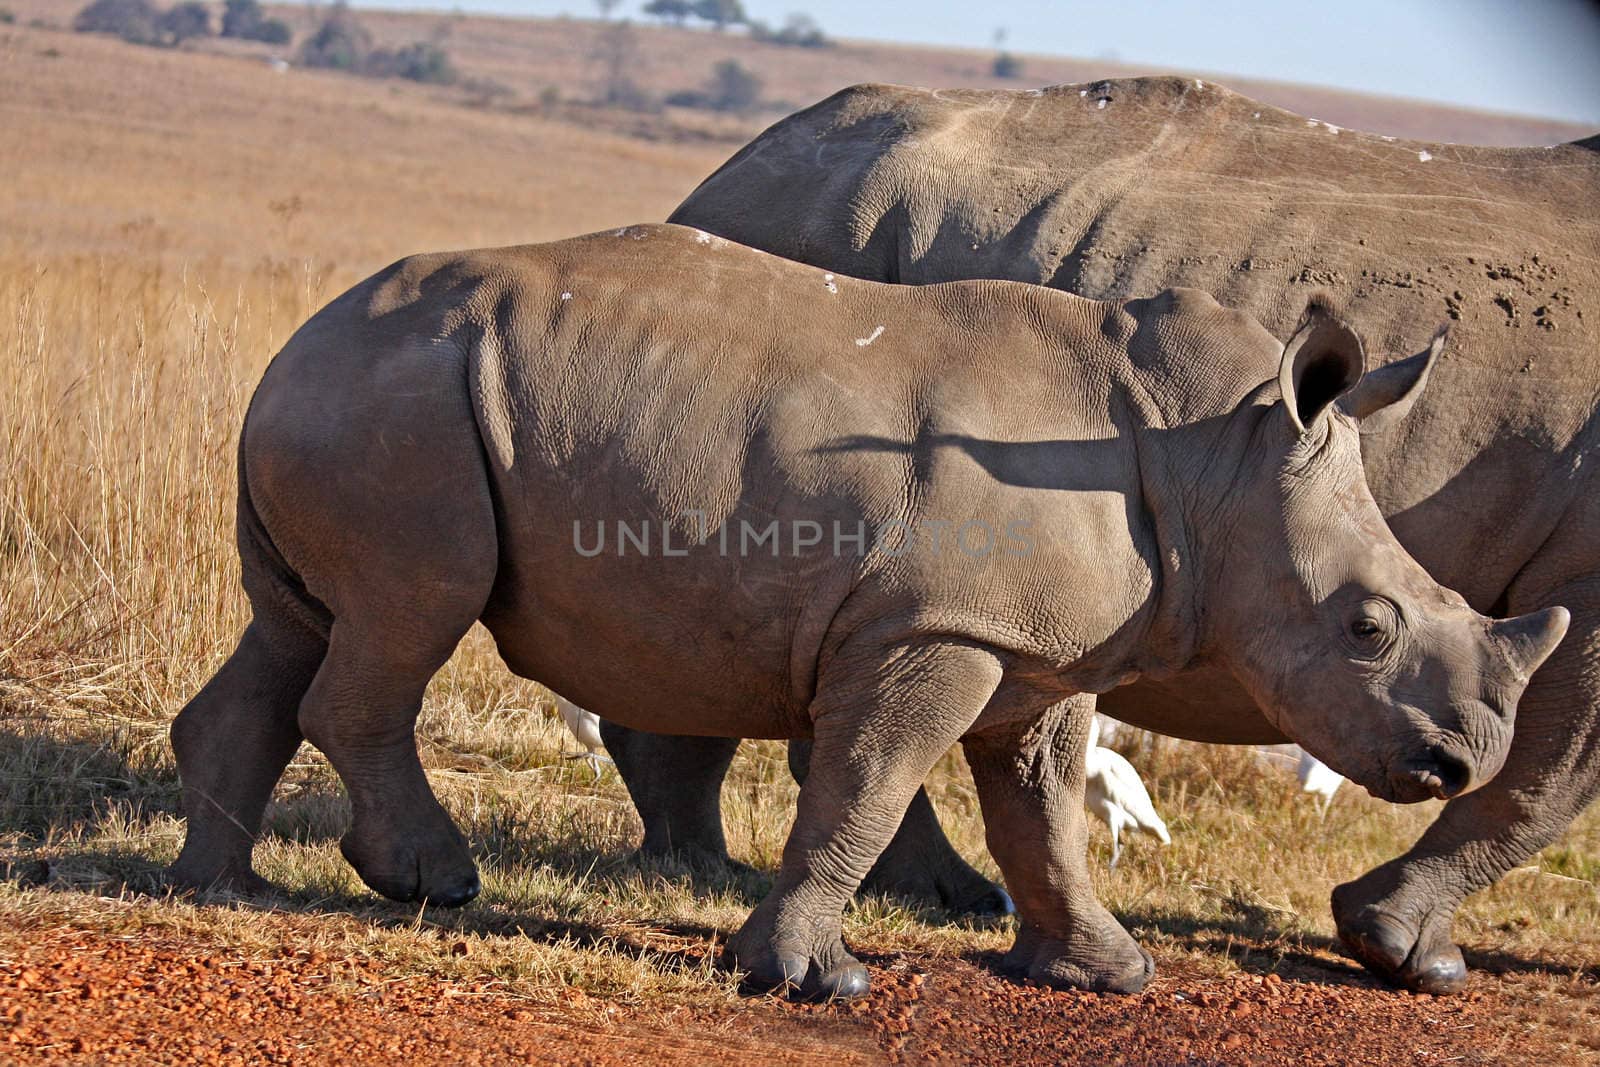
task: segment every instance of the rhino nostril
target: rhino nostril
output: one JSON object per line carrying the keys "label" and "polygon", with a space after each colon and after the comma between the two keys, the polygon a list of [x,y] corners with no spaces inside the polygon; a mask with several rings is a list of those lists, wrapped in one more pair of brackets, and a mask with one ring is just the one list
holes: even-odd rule
{"label": "rhino nostril", "polygon": [[1429,758],[1420,769],[1418,779],[1437,799],[1448,799],[1466,791],[1473,779],[1473,767],[1464,759],[1443,748],[1435,747],[1430,751]]}

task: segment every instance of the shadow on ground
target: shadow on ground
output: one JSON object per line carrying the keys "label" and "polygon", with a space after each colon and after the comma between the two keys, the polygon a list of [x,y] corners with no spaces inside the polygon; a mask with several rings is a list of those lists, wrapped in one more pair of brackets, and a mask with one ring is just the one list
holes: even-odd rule
{"label": "shadow on ground", "polygon": [[0,729],[0,834],[39,841],[92,834],[101,830],[110,815],[127,811],[176,812],[179,791],[175,775],[162,775],[156,766],[159,758],[152,748],[149,730],[119,729],[103,740],[55,737],[45,728],[34,734],[9,726]]}
{"label": "shadow on ground", "polygon": [[[178,781],[161,756],[153,754],[148,730],[95,739],[73,739],[0,728],[0,838],[9,840],[0,857],[0,879],[22,886],[61,891],[162,898],[168,894],[163,867],[136,851],[136,840],[125,850],[70,845],[118,826],[125,831],[153,818],[178,814]],[[1244,971],[1326,984],[1382,987],[1382,983],[1346,957],[1336,940],[1311,933],[1248,901],[1222,900],[1225,915],[1204,917],[1134,910],[1116,916],[1130,930],[1153,930],[1176,949],[1229,957]],[[723,896],[752,907],[770,889],[770,874],[740,863],[721,865],[669,857],[645,860],[631,853],[606,853],[492,823],[473,839],[477,852],[504,868],[543,868],[587,882],[588,890],[607,897],[636,889],[640,879],[683,884],[697,897]],[[502,905],[494,908],[425,909],[428,924],[457,933],[499,937],[522,936],[651,958],[667,968],[701,966],[708,951],[729,932],[704,925],[651,923],[633,937],[627,924],[602,926],[552,917],[549,913]],[[344,915],[391,930],[419,924],[416,905],[390,903],[368,894],[315,888],[296,893],[281,892],[258,898],[217,895],[199,899],[224,906],[296,913]],[[265,821],[267,835],[302,845],[324,844],[336,838],[346,816],[343,794],[329,782],[291,780],[291,794],[274,800]],[[1466,949],[1469,967],[1490,974],[1538,974],[1600,981],[1600,966],[1562,963],[1501,950]],[[918,922],[928,925],[971,923],[941,910],[898,903]],[[999,952],[972,952],[961,957],[991,973],[1003,973]],[[693,943],[675,951],[651,942],[646,933]],[[862,957],[878,963],[893,958],[865,952]]]}

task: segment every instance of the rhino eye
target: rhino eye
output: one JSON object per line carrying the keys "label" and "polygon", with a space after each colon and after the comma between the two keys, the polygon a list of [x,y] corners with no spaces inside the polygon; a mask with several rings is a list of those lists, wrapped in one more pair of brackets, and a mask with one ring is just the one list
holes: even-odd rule
{"label": "rhino eye", "polygon": [[1398,622],[1398,611],[1392,603],[1380,597],[1370,597],[1360,603],[1347,623],[1348,639],[1354,653],[1364,658],[1378,657],[1388,649],[1394,640]]}

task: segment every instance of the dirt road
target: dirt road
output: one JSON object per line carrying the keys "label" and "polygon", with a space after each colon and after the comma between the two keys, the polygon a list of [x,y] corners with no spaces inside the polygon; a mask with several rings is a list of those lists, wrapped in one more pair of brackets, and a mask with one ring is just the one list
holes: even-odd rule
{"label": "dirt road", "polygon": [[570,990],[560,1008],[506,997],[489,983],[473,984],[394,976],[367,959],[298,954],[269,959],[241,959],[174,936],[150,932],[110,935],[61,925],[0,932],[0,1061],[15,1063],[332,1063],[631,1064],[689,1063],[846,1064],[869,1063],[1296,1064],[1579,1063],[1581,1054],[1554,1046],[1540,1033],[1513,1025],[1496,977],[1480,975],[1469,996],[1437,999],[1374,988],[1358,972],[1330,963],[1307,979],[1243,974],[1220,980],[1163,975],[1140,997],[1104,997],[1025,987],[995,975],[992,960],[930,960],[908,955],[872,959],[874,992],[864,1003],[810,1007],[765,1000],[727,1011],[625,1008]]}

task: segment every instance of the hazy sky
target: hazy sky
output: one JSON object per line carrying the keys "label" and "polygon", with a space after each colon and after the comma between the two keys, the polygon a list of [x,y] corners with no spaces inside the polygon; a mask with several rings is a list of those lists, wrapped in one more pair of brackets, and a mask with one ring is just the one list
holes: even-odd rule
{"label": "hazy sky", "polygon": [[[1185,0],[902,0],[874,3],[861,0],[743,0],[750,16],[777,25],[794,10],[810,13],[831,36],[988,47],[998,27],[1008,30],[1008,47],[1019,52],[1119,59],[1128,63],[1319,84],[1457,103],[1479,108],[1561,118],[1600,125],[1600,3],[1577,0]],[[594,16],[593,0],[353,0],[358,6],[452,9],[510,14]],[[637,17],[643,0],[621,0],[617,15]]]}

